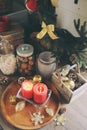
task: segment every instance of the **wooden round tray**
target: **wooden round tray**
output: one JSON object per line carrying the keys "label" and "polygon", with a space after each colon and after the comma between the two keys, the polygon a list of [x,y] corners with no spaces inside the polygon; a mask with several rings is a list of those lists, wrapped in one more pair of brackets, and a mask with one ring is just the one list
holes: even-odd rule
{"label": "wooden round tray", "polygon": [[[17,82],[17,80],[13,82],[9,85],[8,86],[4,92],[3,93],[1,99],[1,107],[2,113],[5,118],[9,123],[15,127],[22,129],[37,129],[42,127],[50,123],[54,118],[58,112],[59,108],[59,94],[54,85],[50,82],[46,82],[46,83],[48,87],[49,88],[53,90],[52,94],[49,100],[46,105],[48,106],[46,107],[51,107],[53,109],[54,113],[54,115],[52,116],[48,115],[45,110],[46,109],[45,106],[39,110],[32,105],[33,104],[27,103],[24,109],[18,112],[15,111],[15,105],[12,105],[9,100],[9,97],[12,95],[16,95],[18,91],[20,88],[20,86]],[[41,124],[39,124],[35,126],[33,121],[31,121],[31,116],[29,114],[29,110],[32,113],[40,111],[38,112],[42,112],[40,113],[43,114],[45,118],[44,119],[43,123]]]}

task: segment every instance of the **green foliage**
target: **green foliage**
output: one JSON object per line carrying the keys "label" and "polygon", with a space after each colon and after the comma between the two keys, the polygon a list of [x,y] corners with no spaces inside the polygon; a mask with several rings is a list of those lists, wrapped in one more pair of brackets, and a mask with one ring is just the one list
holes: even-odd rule
{"label": "green foliage", "polygon": [[86,68],[87,70],[87,48],[84,49],[78,52],[76,56],[77,56],[77,61],[79,64],[80,68]]}
{"label": "green foliage", "polygon": [[[68,57],[69,60],[69,57],[73,54],[75,54],[77,61],[75,62],[79,63],[81,69],[83,66],[83,68],[87,68],[87,33],[86,28],[87,22],[84,22],[81,26],[80,21],[80,19],[76,20],[74,20],[74,22],[75,28],[79,35],[79,37],[74,37],[71,33],[66,30],[62,29],[64,30],[60,29],[62,30],[57,29],[57,33],[60,38],[60,40],[59,38],[57,44],[61,49],[62,47],[62,52],[60,52],[61,54],[60,61],[62,58],[64,62],[64,58],[67,57]],[[54,52],[55,56],[56,56],[59,54],[57,53],[59,49],[55,50],[55,54]]]}
{"label": "green foliage", "polygon": [[[38,47],[35,46],[35,48],[38,48],[40,50],[49,50],[53,52],[53,56],[55,56],[57,60],[64,61],[62,62],[68,61],[70,56],[73,54],[75,54],[77,58],[77,62],[81,65],[79,66],[82,67],[87,68],[87,32],[86,28],[87,24],[86,20],[81,26],[81,22],[79,18],[78,20],[74,20],[74,24],[75,28],[79,35],[79,37],[76,37],[72,35],[69,31],[64,29],[58,29],[57,27],[54,33],[60,38],[56,40],[52,40],[49,36],[46,35],[43,39],[42,37],[41,41],[37,41],[39,42]],[[38,23],[40,26],[43,20],[48,26],[48,24],[52,24],[56,25],[56,19],[57,15],[55,13],[55,7],[52,5],[51,0],[37,0],[38,5],[37,16],[39,20],[37,20],[41,23]],[[24,1],[22,0],[15,0],[18,2],[22,4],[24,4],[25,0]],[[31,24],[34,22],[35,23],[35,20],[33,21],[32,20]],[[35,25],[36,28],[37,24],[35,24]],[[32,13],[31,16],[32,18]],[[43,49],[40,48],[42,47]],[[35,16],[34,18],[35,19]]]}
{"label": "green foliage", "polygon": [[52,24],[50,23],[56,24],[56,17],[57,15],[55,13],[55,7],[52,6],[51,1],[52,0],[40,0],[36,1],[38,2],[38,10],[40,14],[41,22],[44,21],[47,23],[45,24]]}

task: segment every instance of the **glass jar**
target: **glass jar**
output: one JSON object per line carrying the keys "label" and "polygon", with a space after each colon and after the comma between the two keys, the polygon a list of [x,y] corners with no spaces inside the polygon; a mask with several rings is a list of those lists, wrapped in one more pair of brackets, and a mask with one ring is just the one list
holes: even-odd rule
{"label": "glass jar", "polygon": [[50,78],[52,73],[56,70],[56,65],[57,67],[56,62],[56,58],[54,57],[52,57],[52,53],[48,51],[47,51],[40,53],[40,54],[37,61],[37,70],[38,72],[42,77],[47,79]]}
{"label": "glass jar", "polygon": [[0,35],[0,69],[3,74],[8,75],[13,74],[15,72],[16,68],[16,58],[14,54],[14,48],[7,40],[3,40]]}
{"label": "glass jar", "polygon": [[23,75],[32,75],[34,70],[34,54],[33,56],[34,49],[32,45],[28,44],[22,44],[18,46],[16,50],[17,54],[17,62],[18,72]]}
{"label": "glass jar", "polygon": [[10,53],[14,53],[14,48],[12,44],[7,40],[3,39],[3,37],[4,36],[0,35],[0,55],[9,54]]}

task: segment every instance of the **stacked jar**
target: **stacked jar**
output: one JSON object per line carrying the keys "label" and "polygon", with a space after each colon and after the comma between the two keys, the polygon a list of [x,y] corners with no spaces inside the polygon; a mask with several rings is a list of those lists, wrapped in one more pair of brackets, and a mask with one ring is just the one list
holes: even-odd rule
{"label": "stacked jar", "polygon": [[16,50],[17,54],[17,64],[18,72],[23,75],[32,75],[34,71],[34,65],[35,61],[34,63],[34,57],[33,52],[34,54],[34,49],[32,45],[28,44],[22,44],[18,46]]}

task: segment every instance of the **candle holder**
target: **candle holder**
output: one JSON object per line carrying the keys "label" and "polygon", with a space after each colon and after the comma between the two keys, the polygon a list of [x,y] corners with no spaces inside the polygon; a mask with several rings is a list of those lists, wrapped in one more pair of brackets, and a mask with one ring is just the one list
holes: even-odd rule
{"label": "candle holder", "polygon": [[45,102],[41,104],[37,104],[36,101],[35,103],[33,99],[28,99],[23,97],[21,93],[21,87],[18,91],[17,95],[16,96],[17,98],[22,99],[27,102],[31,104],[35,107],[39,109],[40,109],[46,105],[50,98],[52,93],[52,90],[50,89],[48,89],[47,98]]}
{"label": "candle holder", "polygon": [[40,54],[37,61],[37,70],[38,72],[43,78],[48,79],[50,78],[52,74],[56,69],[57,65],[56,62],[56,58],[54,57],[53,56],[51,52],[50,51],[46,51],[41,53]]}

